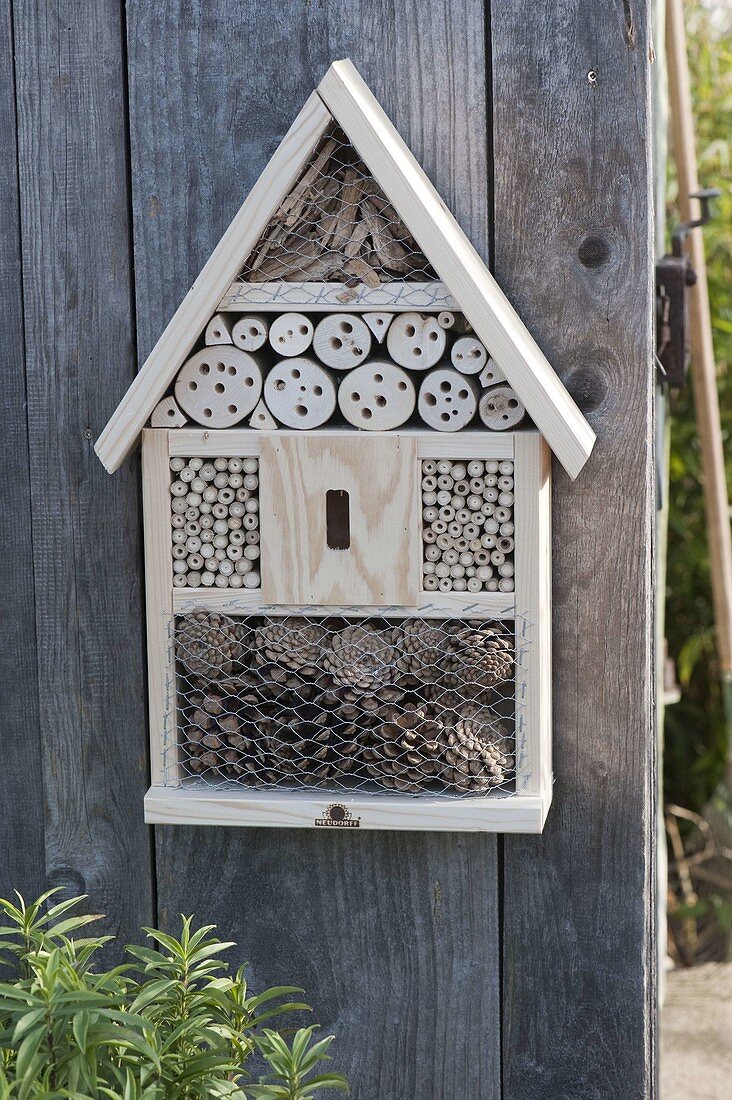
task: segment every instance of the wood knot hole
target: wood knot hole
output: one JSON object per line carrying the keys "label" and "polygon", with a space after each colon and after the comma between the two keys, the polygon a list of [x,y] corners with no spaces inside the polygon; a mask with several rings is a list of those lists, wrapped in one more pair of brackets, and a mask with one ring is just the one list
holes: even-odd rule
{"label": "wood knot hole", "polygon": [[607,242],[603,237],[595,235],[588,235],[581,243],[578,250],[578,256],[580,261],[585,267],[592,268],[596,268],[606,264],[610,257],[610,248]]}

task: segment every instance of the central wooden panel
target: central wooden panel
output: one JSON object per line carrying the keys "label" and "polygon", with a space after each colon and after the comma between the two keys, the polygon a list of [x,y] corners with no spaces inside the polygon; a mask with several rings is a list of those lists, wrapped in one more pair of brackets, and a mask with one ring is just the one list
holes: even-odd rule
{"label": "central wooden panel", "polygon": [[[268,603],[301,604],[415,605],[420,574],[416,439],[405,437],[379,437],[344,433],[342,437],[304,436],[263,436],[260,461],[260,509],[263,553],[262,568],[263,599]],[[348,533],[340,532],[336,543],[347,548],[334,548],[334,539],[328,525],[333,518],[333,492],[346,502]]]}

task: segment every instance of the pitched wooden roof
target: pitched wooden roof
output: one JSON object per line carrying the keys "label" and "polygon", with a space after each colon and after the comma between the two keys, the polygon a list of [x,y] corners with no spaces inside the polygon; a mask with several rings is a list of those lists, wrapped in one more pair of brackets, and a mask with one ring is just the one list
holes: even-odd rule
{"label": "pitched wooden roof", "polygon": [[294,184],[325,131],[334,119],[346,134],[433,267],[524,404],[534,422],[570,476],[576,477],[592,451],[595,435],[538,346],[351,62],[335,61],[304,106],[163,333],[96,443],[96,453],[110,473],[119,467],[135,445],[152,410],[165,393],[263,231]]}

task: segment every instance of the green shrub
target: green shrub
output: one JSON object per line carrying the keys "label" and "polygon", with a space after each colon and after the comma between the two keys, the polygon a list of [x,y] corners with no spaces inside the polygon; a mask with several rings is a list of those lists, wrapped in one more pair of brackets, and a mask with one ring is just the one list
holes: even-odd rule
{"label": "green shrub", "polygon": [[[723,776],[726,750],[723,703],[715,654],[709,557],[702,498],[700,458],[690,385],[672,401],[669,534],[666,630],[670,651],[676,660],[683,699],[666,711],[664,773],[667,799],[700,813]],[[732,358],[732,195],[728,182],[732,157],[732,21],[729,11],[694,0],[686,5],[689,52],[701,186],[721,188],[715,218],[704,230],[713,330],[728,481],[732,482],[732,373],[729,369]],[[678,221],[676,182],[670,179],[668,218],[671,226]]]}
{"label": "green shrub", "polygon": [[[126,947],[129,963],[108,971],[94,969],[95,954],[111,937],[81,938],[78,932],[99,917],[72,913],[82,897],[47,906],[53,890],[29,905],[0,900],[0,990],[0,1099],[31,1100],[72,1097],[78,1100],[187,1100],[222,1097],[258,1100],[312,1100],[321,1089],[349,1090],[341,1075],[315,1072],[327,1058],[332,1035],[314,1042],[314,1027],[293,1030],[289,1043],[281,1030],[261,1025],[309,1007],[290,998],[301,991],[293,987],[274,987],[254,997],[247,988],[243,967],[232,975],[220,956],[234,944],[218,941],[211,925],[193,929],[191,918],[183,918],[180,940],[154,929],[144,929],[152,945]],[[249,1083],[245,1067],[258,1053],[270,1071],[255,1084]]]}

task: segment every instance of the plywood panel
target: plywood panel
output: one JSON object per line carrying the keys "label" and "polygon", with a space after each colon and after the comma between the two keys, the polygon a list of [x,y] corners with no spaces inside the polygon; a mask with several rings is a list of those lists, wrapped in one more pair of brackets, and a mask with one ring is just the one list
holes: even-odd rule
{"label": "plywood panel", "polygon": [[[260,520],[262,536],[262,592],[265,602],[291,604],[415,605],[418,591],[420,546],[417,481],[417,452],[415,439],[384,436],[377,439],[355,434],[325,439],[308,436],[266,436],[262,441],[260,463]],[[328,529],[327,492],[347,493],[348,527],[348,548],[331,549]]]}

